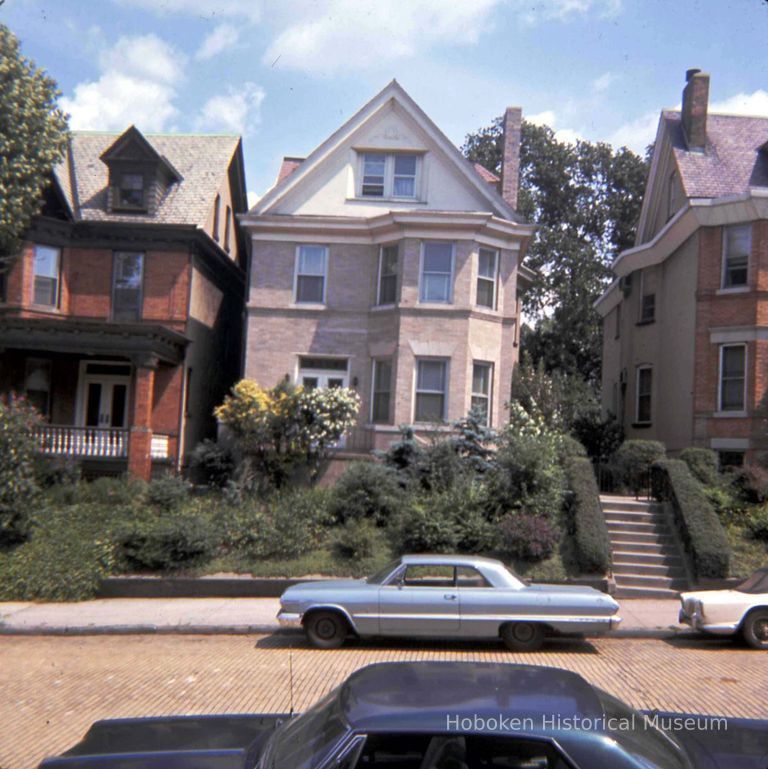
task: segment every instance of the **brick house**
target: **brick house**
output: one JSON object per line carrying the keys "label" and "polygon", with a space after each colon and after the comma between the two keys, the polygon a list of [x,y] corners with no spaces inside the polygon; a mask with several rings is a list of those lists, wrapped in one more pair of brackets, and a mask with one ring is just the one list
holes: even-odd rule
{"label": "brick house", "polygon": [[212,410],[240,374],[246,249],[234,215],[247,209],[241,143],[237,136],[144,135],[132,126],[122,134],[73,132],[64,161],[56,168],[41,211],[26,234],[21,254],[9,272],[0,278],[0,394],[23,393],[39,408],[46,422],[37,437],[44,453],[78,458],[88,474],[128,472],[149,479],[154,466],[180,468],[197,441],[216,433]]}
{"label": "brick house", "polygon": [[427,430],[464,416],[473,404],[483,410],[489,423],[501,423],[518,352],[521,263],[533,231],[516,213],[521,111],[511,107],[505,114],[504,170],[502,179],[468,161],[394,80],[305,158],[285,157],[275,186],[240,220],[252,245],[247,315],[245,374],[267,387],[286,377],[305,386],[351,386],[360,393],[362,404],[358,425],[347,439],[347,449],[365,451],[388,446],[403,423]]}
{"label": "brick house", "polygon": [[658,439],[673,453],[691,445],[717,450],[724,464],[739,464],[767,448],[759,409],[766,393],[768,356],[768,118],[708,113],[709,76],[698,70],[688,70],[681,111],[662,111],[635,247],[620,254],[613,265],[616,279],[595,306],[603,317],[603,408],[620,419],[627,437]]}

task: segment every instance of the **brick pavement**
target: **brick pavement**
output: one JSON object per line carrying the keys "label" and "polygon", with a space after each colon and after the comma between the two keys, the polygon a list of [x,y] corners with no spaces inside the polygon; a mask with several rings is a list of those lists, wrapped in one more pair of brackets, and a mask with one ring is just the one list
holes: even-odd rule
{"label": "brick pavement", "polygon": [[298,633],[267,636],[160,636],[0,637],[0,768],[10,769],[34,768],[42,757],[60,752],[77,741],[94,720],[107,717],[264,711],[283,712],[289,708],[289,657],[293,660],[295,709],[304,709],[356,669],[372,662],[414,659],[432,659],[522,662],[569,668],[637,707],[750,717],[768,717],[765,693],[768,680],[767,656],[720,640],[659,640],[601,639],[590,642],[558,641],[533,654],[513,654],[494,644],[397,644],[355,643],[333,652],[310,649]]}

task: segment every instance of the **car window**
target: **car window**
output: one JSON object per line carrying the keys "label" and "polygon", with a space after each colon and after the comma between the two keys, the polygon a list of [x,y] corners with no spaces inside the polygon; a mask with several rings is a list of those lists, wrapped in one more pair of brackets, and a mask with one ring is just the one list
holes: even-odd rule
{"label": "car window", "polygon": [[752,575],[744,582],[739,585],[736,589],[741,592],[746,593],[753,594],[768,593],[768,570],[759,570]]}
{"label": "car window", "polygon": [[400,562],[398,561],[391,562],[385,567],[376,573],[368,577],[366,581],[369,584],[382,584],[387,577],[396,569]]}
{"label": "car window", "polygon": [[409,565],[406,569],[404,581],[404,586],[415,587],[438,587],[445,588],[454,586],[454,567],[443,565]]}
{"label": "car window", "polygon": [[476,569],[472,567],[463,566],[456,568],[456,583],[457,587],[470,588],[477,588],[492,587],[483,575]]}
{"label": "car window", "polygon": [[446,734],[413,734],[390,733],[369,735],[354,767],[350,765],[346,769],[572,769],[554,745],[547,741],[501,736]]}

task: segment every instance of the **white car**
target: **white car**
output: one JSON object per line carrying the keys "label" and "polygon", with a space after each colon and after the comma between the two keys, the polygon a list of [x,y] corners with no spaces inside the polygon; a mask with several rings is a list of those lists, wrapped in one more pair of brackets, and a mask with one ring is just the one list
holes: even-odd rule
{"label": "white car", "polygon": [[724,590],[715,590],[681,593],[680,597],[682,605],[679,617],[680,623],[689,625],[695,630],[718,635],[733,635],[740,633],[752,648],[768,650],[768,567],[759,569],[744,582],[734,589]]}

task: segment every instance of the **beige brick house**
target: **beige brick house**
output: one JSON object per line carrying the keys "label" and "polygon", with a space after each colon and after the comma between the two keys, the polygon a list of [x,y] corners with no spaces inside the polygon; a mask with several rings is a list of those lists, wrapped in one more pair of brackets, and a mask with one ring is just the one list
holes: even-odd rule
{"label": "beige brick house", "polygon": [[661,439],[672,452],[694,445],[716,449],[725,464],[739,464],[765,449],[764,427],[758,410],[765,395],[768,354],[768,118],[708,114],[709,75],[689,69],[681,111],[662,111],[635,247],[620,254],[613,266],[617,278],[596,305],[604,320],[603,365],[603,405],[606,412],[618,416],[628,437]]}
{"label": "beige brick house", "polygon": [[505,117],[505,158],[503,180],[469,162],[394,80],[306,158],[285,158],[275,186],[240,220],[250,238],[251,264],[247,310],[246,376],[270,387],[285,377],[307,386],[351,386],[362,396],[359,424],[347,440],[347,447],[362,450],[388,446],[402,423],[427,430],[465,415],[473,404],[484,410],[491,425],[501,421],[518,352],[520,264],[533,231],[516,213],[521,110],[508,108]]}

